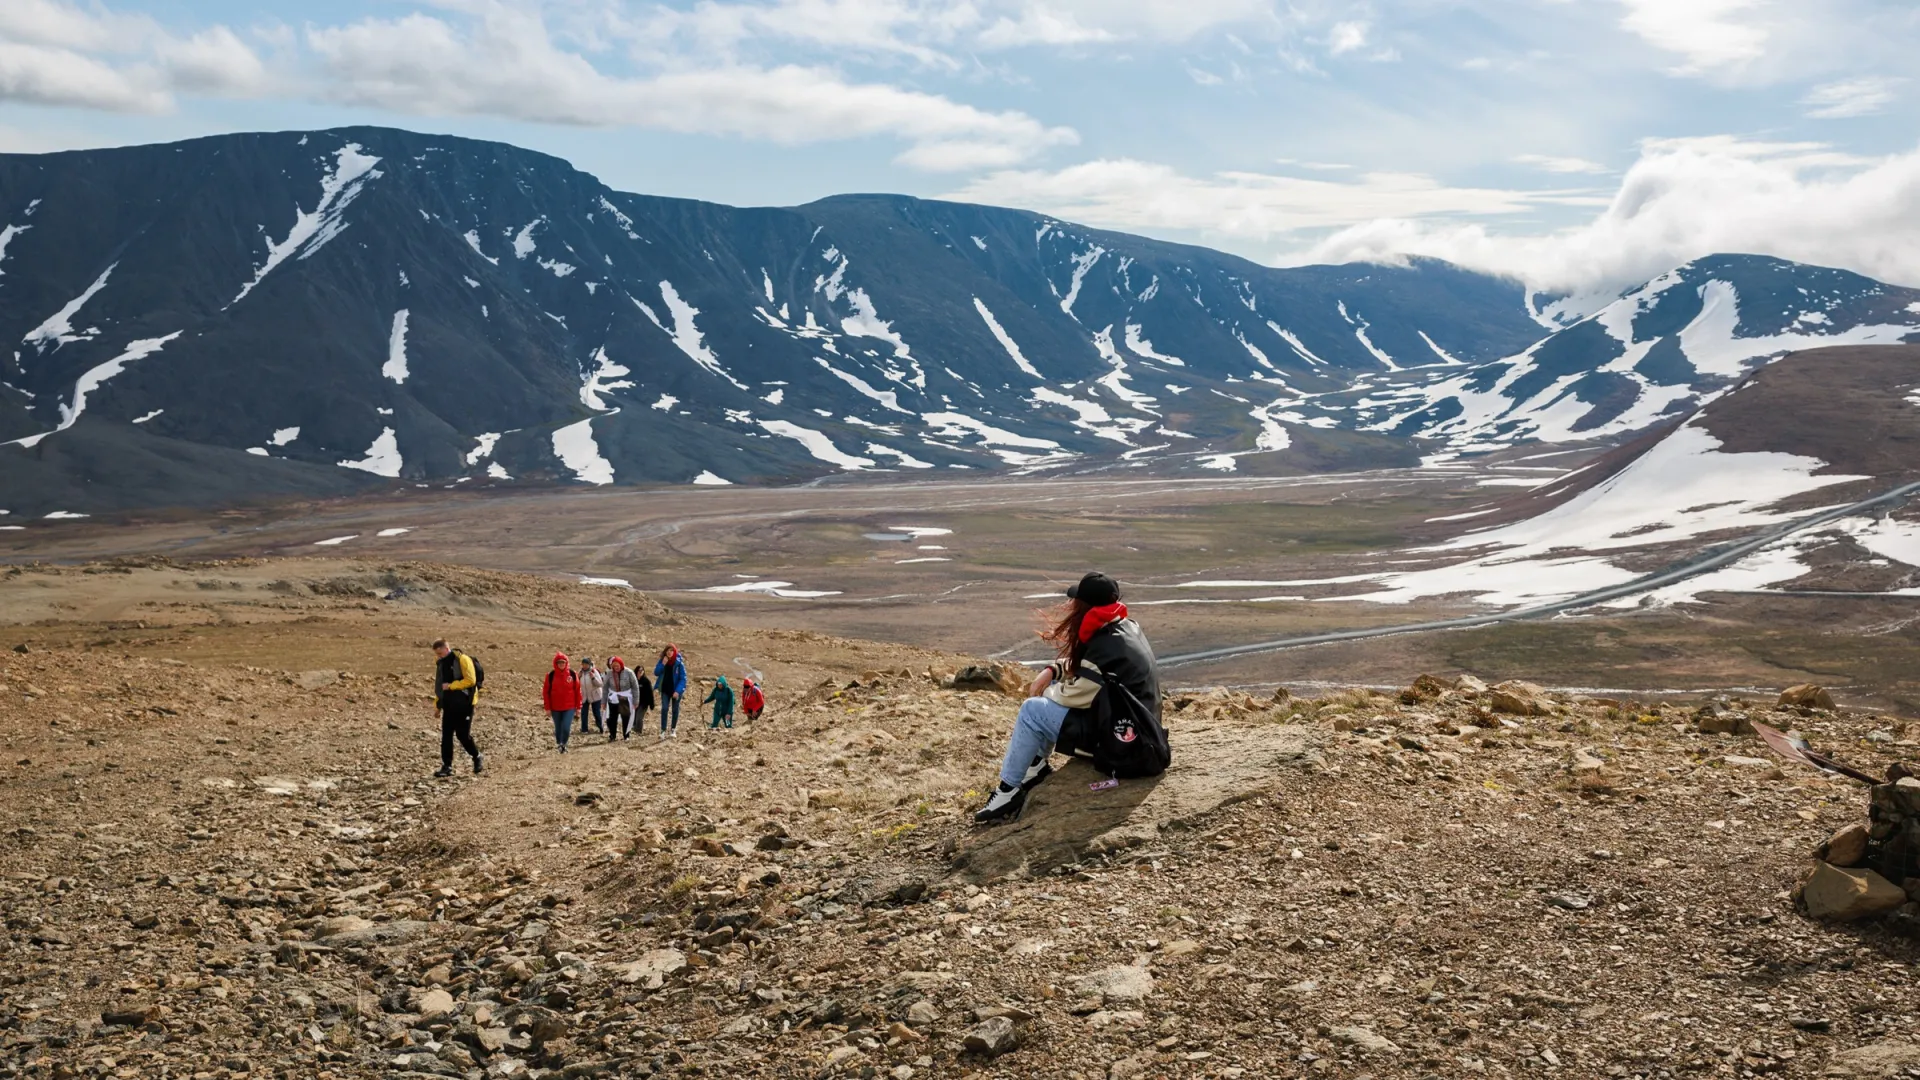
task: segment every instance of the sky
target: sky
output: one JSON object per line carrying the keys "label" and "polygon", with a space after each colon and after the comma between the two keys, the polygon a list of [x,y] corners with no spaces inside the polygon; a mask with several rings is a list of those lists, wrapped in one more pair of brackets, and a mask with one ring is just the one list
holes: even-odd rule
{"label": "sky", "polygon": [[1559,292],[1610,294],[1704,254],[1743,250],[1844,267],[1898,283],[1920,286],[1920,79],[1920,5],[1910,0],[328,0],[0,0],[0,152],[38,152],[162,141],[228,132],[378,124],[500,140],[562,156],[618,189],[747,205],[793,205],[836,193],[885,191],[1028,208],[1086,224],[1218,247],[1273,265],[1438,256]]}

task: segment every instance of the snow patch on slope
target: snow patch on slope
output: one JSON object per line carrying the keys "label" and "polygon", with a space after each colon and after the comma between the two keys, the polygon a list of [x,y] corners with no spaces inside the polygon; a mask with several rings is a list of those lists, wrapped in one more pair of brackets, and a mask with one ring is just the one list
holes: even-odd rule
{"label": "snow patch on slope", "polygon": [[0,230],[0,276],[4,276],[4,270],[3,266],[7,250],[12,240],[22,233],[31,229],[32,225],[19,226],[9,225]]}
{"label": "snow patch on slope", "polygon": [[1276,335],[1283,339],[1296,354],[1308,362],[1317,366],[1327,366],[1327,362],[1320,358],[1305,346],[1303,342],[1293,333],[1269,320],[1266,324]]}
{"label": "snow patch on slope", "polygon": [[1604,559],[1599,554],[1677,542],[1725,530],[1750,531],[1786,522],[1813,511],[1775,509],[1785,499],[1864,477],[1814,473],[1827,466],[1819,459],[1777,452],[1726,453],[1719,439],[1690,421],[1614,476],[1560,506],[1525,521],[1462,536],[1426,551],[1434,553],[1479,551],[1481,555],[1447,566],[1383,575],[1383,590],[1338,599],[1400,604],[1419,598],[1470,592],[1478,602],[1499,605],[1544,602],[1631,580],[1639,573]]}
{"label": "snow patch on slope", "polygon": [[71,322],[85,304],[104,288],[117,263],[108,266],[94,282],[76,298],[70,301],[24,338],[22,343],[43,349],[50,340],[56,346],[74,341],[91,339],[97,332],[89,330],[75,335]]}
{"label": "snow patch on slope", "polygon": [[596,413],[613,411],[601,400],[601,395],[620,389],[631,388],[636,384],[622,377],[630,374],[629,368],[610,360],[603,345],[592,356],[596,366],[586,377],[580,391],[581,402]]}
{"label": "snow patch on slope", "polygon": [[1124,327],[1124,344],[1129,351],[1140,357],[1182,367],[1186,366],[1184,360],[1156,351],[1151,341],[1144,336],[1141,324],[1128,323]]}
{"label": "snow patch on slope", "polygon": [[[473,251],[483,259],[493,265],[499,265],[499,259],[485,254],[481,247],[481,242],[477,230],[470,229],[464,234],[464,238]],[[480,287],[478,282],[468,278],[467,283],[474,288]]]}
{"label": "snow patch on slope", "polygon": [[336,463],[339,467],[354,469],[389,478],[398,478],[403,466],[403,461],[397,442],[397,436],[394,428],[386,427],[370,446],[363,458],[357,461],[342,460]]}
{"label": "snow patch on slope", "polygon": [[167,344],[181,336],[181,330],[162,337],[133,341],[117,356],[88,370],[77,380],[71,402],[59,405],[61,418],[55,429],[11,441],[7,444],[31,448],[50,435],[71,428],[85,411],[89,395],[124,370],[127,365],[158,352]]}
{"label": "snow patch on slope", "polygon": [[465,456],[465,463],[470,467],[476,465],[482,460],[491,456],[501,437],[501,433],[484,433],[476,437],[476,447]]}
{"label": "snow patch on slope", "polygon": [[363,189],[366,181],[381,175],[373,169],[381,159],[365,153],[359,144],[348,143],[335,153],[335,166],[322,177],[320,199],[311,213],[295,208],[295,221],[286,238],[277,243],[269,241],[267,259],[256,269],[253,279],[244,285],[228,307],[241,301],[275,268],[291,257],[308,258],[346,228],[344,212]]}
{"label": "snow patch on slope", "polygon": [[1072,259],[1074,267],[1068,293],[1061,300],[1061,308],[1065,313],[1078,319],[1073,310],[1085,278],[1092,267],[1106,253],[1105,249],[1095,246],[1090,246],[1089,250]]}
{"label": "snow patch on slope", "polygon": [[1758,337],[1736,337],[1739,324],[1739,297],[1733,284],[1711,279],[1700,288],[1702,310],[1679,335],[1682,350],[1700,373],[1730,377],[1742,375],[1754,360],[1814,347],[1898,343],[1915,331],[1913,326],[1879,324],[1855,326],[1836,334],[1788,332]]}
{"label": "snow patch on slope", "polygon": [[876,462],[871,459],[844,453],[822,432],[782,420],[757,421],[758,426],[772,434],[797,441],[813,457],[847,471],[858,471],[875,466]]}
{"label": "snow patch on slope", "polygon": [[1026,358],[1017,344],[1003,327],[984,302],[976,296],[973,301],[976,308],[993,335],[1000,343],[1020,370],[1037,380],[1043,377]]}
{"label": "snow patch on slope", "polygon": [[601,486],[613,483],[615,475],[613,466],[602,454],[593,435],[591,426],[595,418],[591,417],[553,431],[551,439],[553,452],[566,468],[572,471],[578,481]]}
{"label": "snow patch on slope", "polygon": [[1108,326],[1094,335],[1095,348],[1113,371],[1095,381],[1120,399],[1139,411],[1157,414],[1155,397],[1133,389],[1127,382],[1131,377],[1128,371],[1128,365],[1115,348],[1112,339],[1112,327]]}
{"label": "snow patch on slope", "polygon": [[909,415],[914,415],[899,404],[897,392],[891,391],[882,391],[878,390],[861,378],[836,368],[826,360],[816,358],[816,362],[825,369],[864,396],[875,401],[889,410]]}
{"label": "snow patch on slope", "polygon": [[399,309],[394,316],[391,325],[388,358],[381,371],[382,376],[391,380],[397,384],[404,384],[409,375],[408,361],[406,353],[406,339],[409,316],[409,309]]}
{"label": "snow patch on slope", "polygon": [[[662,280],[659,287],[664,302],[673,321],[673,326],[669,332],[675,345],[699,366],[744,391],[750,389],[731,375],[704,342],[704,338],[695,321],[700,311],[682,298],[671,282]],[[641,305],[643,310],[651,317],[652,312]]]}
{"label": "snow patch on slope", "polygon": [[547,221],[544,215],[528,223],[515,234],[512,241],[512,249],[517,259],[524,260],[536,250],[537,244],[533,237],[534,230]]}

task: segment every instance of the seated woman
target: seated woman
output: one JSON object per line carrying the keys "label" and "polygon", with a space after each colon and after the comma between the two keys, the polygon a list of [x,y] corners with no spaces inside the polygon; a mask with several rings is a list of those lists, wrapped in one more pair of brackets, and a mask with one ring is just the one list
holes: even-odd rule
{"label": "seated woman", "polygon": [[1058,743],[1063,752],[1090,755],[1098,769],[1116,778],[1159,775],[1171,760],[1160,718],[1160,695],[1155,656],[1139,626],[1129,618],[1116,581],[1096,571],[1067,590],[1068,601],[1044,637],[1057,647],[1060,658],[1039,673],[1017,715],[997,787],[985,807],[975,814],[976,823],[984,824],[1017,818],[1028,792],[1053,771],[1049,759]]}

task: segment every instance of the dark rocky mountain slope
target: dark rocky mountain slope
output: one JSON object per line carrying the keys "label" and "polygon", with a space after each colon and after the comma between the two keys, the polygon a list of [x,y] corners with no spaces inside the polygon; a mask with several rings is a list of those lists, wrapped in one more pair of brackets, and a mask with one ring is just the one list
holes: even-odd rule
{"label": "dark rocky mountain slope", "polygon": [[[847,471],[1100,467],[1285,472],[1416,463],[1429,436],[1459,447],[1517,438],[1610,436],[1731,370],[1723,351],[1692,367],[1657,342],[1616,373],[1643,334],[1680,332],[1669,309],[1708,287],[1642,289],[1625,343],[1617,307],[1544,339],[1521,286],[1436,262],[1273,269],[1209,250],[1093,230],[1022,211],[876,195],[843,196],[796,208],[741,208],[616,192],[558,159],[504,145],[379,128],[222,136],[163,146],[0,157],[0,333],[18,344],[0,358],[0,505],[21,515],[346,492],[386,484],[782,482]],[[1808,332],[1840,332],[1867,318],[1920,323],[1920,315],[1857,299],[1870,282],[1848,276],[1849,301]],[[1542,396],[1560,391],[1608,416],[1592,430],[1539,424]],[[1779,264],[1780,293],[1813,269]]]}

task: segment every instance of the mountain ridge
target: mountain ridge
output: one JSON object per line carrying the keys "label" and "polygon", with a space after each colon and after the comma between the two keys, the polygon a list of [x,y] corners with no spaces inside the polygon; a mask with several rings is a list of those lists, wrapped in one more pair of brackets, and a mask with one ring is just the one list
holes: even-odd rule
{"label": "mountain ridge", "polygon": [[[836,195],[795,207],[745,207],[616,191],[559,158],[501,143],[357,126],[320,131],[215,136],[163,145],[0,158],[0,331],[20,343],[0,366],[0,505],[30,513],[342,493],[380,484],[791,482],[838,471],[1125,467],[1174,472],[1292,472],[1416,463],[1438,444],[1457,454],[1529,437],[1611,437],[1526,423],[1541,373],[1589,372],[1619,359],[1593,338],[1593,315],[1544,338],[1524,286],[1439,261],[1273,269],[1211,249],[1079,226],[1036,212],[878,193]],[[1674,372],[1623,376],[1641,398],[1682,399]],[[1451,408],[1492,393],[1501,421],[1481,432]],[[1593,379],[1572,392],[1605,398]]]}

